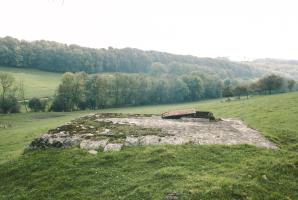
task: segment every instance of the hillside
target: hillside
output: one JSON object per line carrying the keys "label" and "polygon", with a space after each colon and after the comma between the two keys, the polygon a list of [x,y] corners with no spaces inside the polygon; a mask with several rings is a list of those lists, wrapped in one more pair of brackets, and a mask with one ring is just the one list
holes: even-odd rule
{"label": "hillside", "polygon": [[25,69],[6,67],[0,66],[0,72],[8,72],[12,74],[15,78],[17,84],[21,81],[23,81],[25,90],[25,96],[26,98],[37,97],[46,97],[53,96],[61,80],[62,74],[58,73],[48,72],[43,71],[34,69]]}
{"label": "hillside", "polygon": [[252,79],[263,75],[263,71],[245,64],[234,62],[224,59],[202,58],[193,56],[177,55],[168,53],[153,51],[144,51],[132,48],[116,49],[111,47],[107,49],[96,49],[83,47],[76,45],[68,45],[46,40],[28,42],[23,40],[19,40],[11,37],[0,38],[0,65],[12,67],[27,68],[27,67],[54,72],[73,72],[84,71],[89,73],[108,72],[143,73],[156,75],[165,74],[179,75],[188,74],[194,72],[216,76],[222,79],[228,78],[239,79]]}
{"label": "hillside", "polygon": [[259,59],[249,62],[243,62],[246,64],[250,65],[259,69],[263,69],[264,70],[269,72],[267,73],[273,73],[278,74],[282,76],[296,80],[298,80],[298,61],[296,60],[290,60],[276,59],[272,59],[266,58],[268,59]]}
{"label": "hillside", "polygon": [[222,103],[217,100],[196,103],[156,106],[148,106],[128,108],[105,109],[99,112],[140,113],[159,113],[173,109],[194,107],[201,110],[213,111],[217,117],[236,117],[242,119],[250,126],[258,130],[267,138],[279,146],[279,150],[271,150],[245,145],[230,146],[218,145],[199,145],[165,146],[126,148],[120,152],[106,153],[99,153],[96,157],[76,148],[61,150],[51,150],[30,152],[20,156],[24,147],[34,138],[48,130],[87,112],[60,113],[25,113],[1,116],[2,127],[0,131],[0,178],[0,198],[5,199],[118,199],[164,199],[166,195],[172,194],[180,199],[297,199],[298,175],[298,126],[296,122],[298,117],[298,92],[277,95],[254,97],[247,100],[236,101]]}

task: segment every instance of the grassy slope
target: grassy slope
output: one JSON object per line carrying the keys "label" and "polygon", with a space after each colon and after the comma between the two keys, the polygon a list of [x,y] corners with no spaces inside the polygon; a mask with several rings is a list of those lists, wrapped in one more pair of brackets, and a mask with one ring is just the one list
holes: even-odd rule
{"label": "grassy slope", "polygon": [[298,93],[258,97],[247,100],[228,103],[222,103],[218,101],[173,105],[136,107],[104,110],[111,112],[158,113],[175,108],[195,107],[202,110],[212,110],[217,116],[226,117],[239,117],[248,123],[252,127],[257,129],[280,146],[280,150],[268,150],[245,145],[235,146],[222,146],[218,145],[206,146],[193,146],[189,145],[127,148],[120,152],[108,153],[103,153],[93,156],[79,149],[53,150],[29,153],[19,156],[24,146],[33,138],[45,131],[84,113],[35,113],[0,116],[2,125],[11,123],[11,127],[4,129],[0,129],[0,178],[0,199],[158,199],[163,199],[168,192],[177,192],[181,199],[298,199],[298,122]]}
{"label": "grassy slope", "polygon": [[4,67],[0,66],[0,72],[7,72],[12,73],[18,84],[20,80],[24,81],[25,91],[26,98],[37,97],[46,97],[54,95],[54,93],[57,88],[59,83],[62,76],[62,74],[42,71],[33,69],[22,69],[18,68]]}

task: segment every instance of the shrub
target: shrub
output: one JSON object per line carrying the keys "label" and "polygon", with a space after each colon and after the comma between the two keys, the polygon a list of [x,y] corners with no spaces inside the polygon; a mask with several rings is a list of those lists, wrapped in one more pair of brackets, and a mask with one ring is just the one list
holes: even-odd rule
{"label": "shrub", "polygon": [[58,112],[67,111],[66,109],[65,111],[65,106],[63,101],[60,97],[59,99],[59,96],[56,96],[54,99],[52,104],[49,110],[50,111]]}
{"label": "shrub", "polygon": [[16,113],[20,112],[20,106],[18,102],[16,97],[12,96],[8,96],[7,98],[1,100],[0,103],[0,113],[5,113],[3,114],[12,113]]}
{"label": "shrub", "polygon": [[28,105],[31,110],[35,112],[41,111],[45,111],[46,103],[45,101],[41,101],[40,99],[36,98],[32,98],[31,100],[30,98]]}

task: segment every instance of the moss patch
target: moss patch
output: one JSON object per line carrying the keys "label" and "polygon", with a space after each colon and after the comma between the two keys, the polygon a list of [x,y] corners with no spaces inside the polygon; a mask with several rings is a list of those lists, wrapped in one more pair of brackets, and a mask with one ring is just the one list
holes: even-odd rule
{"label": "moss patch", "polygon": [[[149,117],[152,115],[132,114],[110,113],[100,113],[98,114],[86,115],[86,116],[76,119],[64,125],[58,127],[54,129],[49,130],[48,133],[52,134],[56,133],[63,132],[67,133],[71,135],[78,134],[87,134],[91,135],[86,137],[89,139],[109,139],[109,142],[119,143],[123,143],[127,136],[132,136],[137,137],[150,135],[164,136],[168,134],[162,132],[161,128],[147,128],[138,126],[131,124],[115,124],[109,121],[108,122],[104,121],[97,121],[97,119],[104,118],[119,118],[142,117]],[[109,133],[105,133],[105,131],[109,131]]]}

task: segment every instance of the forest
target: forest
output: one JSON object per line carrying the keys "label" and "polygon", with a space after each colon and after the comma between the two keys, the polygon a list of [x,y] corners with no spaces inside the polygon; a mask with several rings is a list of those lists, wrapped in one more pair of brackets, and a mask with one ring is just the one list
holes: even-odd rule
{"label": "forest", "polygon": [[6,113],[19,112],[21,102],[32,111],[69,111],[91,109],[99,109],[112,107],[131,106],[187,102],[224,97],[230,98],[234,96],[240,99],[242,95],[247,97],[252,94],[268,94],[295,90],[295,81],[278,75],[272,74],[239,62],[232,62],[228,59],[220,58],[216,59],[191,56],[177,55],[154,51],[144,51],[132,48],[116,49],[110,47],[106,49],[96,49],[64,44],[43,40],[30,42],[9,37],[0,38],[0,64],[8,67],[27,68],[33,68],[45,71],[65,72],[54,96],[45,101],[37,98],[26,99],[25,91],[26,86],[22,83],[18,84],[10,74],[0,73],[0,90],[1,94],[0,107],[0,113]]}
{"label": "forest", "polygon": [[12,67],[27,68],[33,68],[47,71],[58,72],[78,72],[83,71],[87,73],[112,72],[133,73],[142,73],[152,75],[170,74],[171,75],[180,75],[189,74],[194,72],[198,72],[226,78],[237,78],[246,80],[262,76],[265,72],[261,69],[256,68],[244,63],[233,62],[225,58],[205,58],[186,55],[178,55],[155,51],[144,51],[132,48],[117,49],[110,47],[107,49],[102,48],[98,49],[82,47],[77,45],[68,45],[51,41],[42,40],[29,42],[24,40],[19,40],[8,36],[0,39],[0,65]]}
{"label": "forest", "polygon": [[118,73],[107,75],[102,75],[98,74],[89,76],[85,73],[68,73],[63,74],[62,81],[58,88],[57,93],[51,106],[49,111],[68,111],[90,109],[99,109],[113,107],[147,105],[186,102],[191,102],[206,99],[225,97],[230,101],[230,97],[235,97],[239,99],[244,95],[247,99],[249,95],[258,94],[268,94],[292,91],[295,85],[295,81],[272,74],[255,81],[245,84],[242,82],[237,82],[227,79],[223,81],[212,79],[207,79],[202,76],[192,74],[174,78],[172,77],[156,77],[132,74],[122,74]]}

